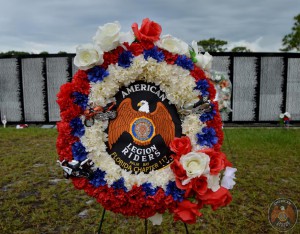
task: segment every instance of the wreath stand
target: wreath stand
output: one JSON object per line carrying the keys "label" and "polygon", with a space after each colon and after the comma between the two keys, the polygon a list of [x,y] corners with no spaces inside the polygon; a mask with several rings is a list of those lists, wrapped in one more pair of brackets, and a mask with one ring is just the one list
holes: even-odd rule
{"label": "wreath stand", "polygon": [[[99,226],[98,232],[96,233],[101,234],[101,231],[104,220],[105,215],[106,211],[106,209],[103,209],[103,210],[100,223]],[[148,221],[149,220],[145,219],[145,223],[144,224],[145,228],[144,231],[145,229],[145,234],[149,233],[148,232]],[[188,224],[184,223],[186,234],[189,234],[187,225]]]}

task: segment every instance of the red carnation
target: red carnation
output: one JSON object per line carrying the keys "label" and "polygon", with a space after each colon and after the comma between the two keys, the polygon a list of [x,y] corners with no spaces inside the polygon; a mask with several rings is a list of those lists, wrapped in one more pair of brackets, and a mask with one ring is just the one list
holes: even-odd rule
{"label": "red carnation", "polygon": [[134,56],[137,56],[143,53],[143,48],[141,44],[136,42],[133,42],[130,46],[126,41],[124,44],[129,51],[131,51]]}
{"label": "red carnation", "polygon": [[199,212],[198,208],[198,204],[193,203],[188,200],[181,201],[183,202],[178,203],[178,207],[174,210],[174,220],[176,221],[180,220],[186,223],[191,224],[195,223],[196,221],[196,217],[201,215],[203,214]]}
{"label": "red carnation", "polygon": [[165,62],[166,60],[167,64],[173,64],[171,65],[175,64],[176,59],[177,61],[178,55],[179,54],[174,54],[169,52],[165,50],[162,50],[163,53],[165,57]]}
{"label": "red carnation", "polygon": [[60,115],[62,120],[66,122],[68,122],[72,120],[73,118],[77,117],[83,112],[81,108],[78,106],[74,104],[75,105],[73,105],[68,109],[64,111],[61,111]]}
{"label": "red carnation", "polygon": [[178,159],[183,155],[187,154],[187,153],[191,152],[192,147],[191,142],[189,138],[190,137],[185,136],[184,137],[178,138],[177,137],[171,142],[169,146],[172,151],[176,154],[176,158]]}
{"label": "red carnation", "polygon": [[206,76],[204,71],[200,68],[194,65],[194,69],[190,71],[190,75],[194,77],[196,81],[196,82],[200,80],[206,79]]}
{"label": "red carnation", "polygon": [[161,26],[157,23],[153,21],[150,21],[149,18],[147,18],[143,20],[140,30],[139,28],[138,30],[138,25],[137,23],[133,23],[132,25],[132,29],[134,33],[134,34],[139,41],[154,42],[158,40],[159,40],[162,30]]}
{"label": "red carnation", "polygon": [[78,70],[74,76],[72,80],[76,82],[78,82],[83,81],[88,79],[86,71],[82,70]]}
{"label": "red carnation", "polygon": [[70,83],[63,84],[60,88],[60,90],[58,94],[57,95],[57,102],[60,107],[60,110],[63,111],[69,108],[73,103],[72,93],[74,92],[74,88],[72,83],[68,82]]}
{"label": "red carnation", "polygon": [[81,189],[85,188],[87,186],[88,182],[88,180],[84,178],[79,178],[73,177],[72,180],[73,183],[75,188],[80,190]]}
{"label": "red carnation", "polygon": [[116,64],[118,61],[119,56],[124,50],[124,48],[120,46],[117,47],[117,48],[111,51],[107,52],[105,52],[103,56],[104,62],[101,66],[102,67],[105,69],[107,69],[110,64]]}
{"label": "red carnation", "polygon": [[73,80],[74,86],[74,90],[76,90],[76,92],[79,92],[83,94],[88,95],[90,91],[90,84],[88,80],[76,80],[78,81]]}

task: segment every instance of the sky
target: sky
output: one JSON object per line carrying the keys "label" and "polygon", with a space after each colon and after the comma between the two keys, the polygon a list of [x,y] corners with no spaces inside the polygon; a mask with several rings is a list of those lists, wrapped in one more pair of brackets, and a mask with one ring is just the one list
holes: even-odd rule
{"label": "sky", "polygon": [[98,27],[109,22],[119,21],[122,27],[121,32],[130,32],[132,23],[136,22],[140,25],[143,18],[148,18],[160,24],[163,30],[162,34],[170,34],[185,41],[189,44],[194,40],[198,41],[214,37],[214,38],[228,41],[228,49],[238,46],[246,46],[254,52],[278,52],[281,47],[281,41],[284,35],[290,33],[294,22],[293,17],[300,13],[300,0],[294,0],[104,0],[0,0],[0,52],[13,50],[37,53],[44,51],[51,53],[56,53],[60,51],[75,53],[77,45],[91,43]]}

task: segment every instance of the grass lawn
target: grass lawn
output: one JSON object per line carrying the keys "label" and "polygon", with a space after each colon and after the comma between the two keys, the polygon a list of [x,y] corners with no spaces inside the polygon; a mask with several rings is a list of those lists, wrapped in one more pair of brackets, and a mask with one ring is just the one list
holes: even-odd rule
{"label": "grass lawn", "polygon": [[[13,128],[0,128],[0,233],[93,233],[97,231],[102,211],[102,207],[82,191],[75,190],[69,180],[63,179],[62,171],[56,164],[57,157],[55,145],[57,133],[55,129],[49,129],[31,128],[18,130]],[[202,210],[204,215],[198,219],[196,225],[188,225],[189,233],[277,233],[269,224],[267,216],[269,206],[276,198],[290,198],[300,209],[300,175],[299,171],[300,159],[300,129],[287,129],[240,128],[238,129],[225,129],[226,137],[223,150],[227,155],[229,160],[238,168],[237,175],[237,184],[232,191],[233,201],[228,207],[222,208],[214,212],[208,207]],[[144,221],[137,218],[128,218],[107,211],[102,229],[104,233],[144,233]],[[186,233],[182,222],[173,222],[171,215],[165,213],[163,222],[161,226],[154,226],[148,221],[148,233]],[[300,226],[298,222],[290,233],[300,233]]]}

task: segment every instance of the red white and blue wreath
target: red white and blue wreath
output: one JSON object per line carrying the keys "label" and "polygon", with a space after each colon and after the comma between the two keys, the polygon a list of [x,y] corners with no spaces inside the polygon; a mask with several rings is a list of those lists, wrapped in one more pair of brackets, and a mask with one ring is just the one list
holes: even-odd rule
{"label": "red white and blue wreath", "polygon": [[223,139],[222,122],[215,97],[216,92],[209,74],[212,57],[207,53],[199,53],[195,41],[190,48],[185,42],[170,35],[161,36],[161,25],[144,18],[140,29],[135,22],[132,26],[132,32],[122,33],[118,22],[109,23],[99,28],[93,39],[95,43],[78,46],[74,64],[80,68],[71,81],[61,86],[57,101],[60,107],[61,119],[57,126],[58,130],[57,148],[60,163],[64,170],[65,176],[71,178],[75,187],[83,190],[98,201],[105,209],[128,216],[137,216],[141,218],[148,218],[156,224],[161,222],[163,213],[167,211],[174,214],[174,219],[189,223],[196,223],[196,216],[201,216],[200,210],[206,205],[211,205],[213,210],[230,203],[232,199],[229,189],[233,187],[236,170],[226,158],[225,154],[220,151]]}

